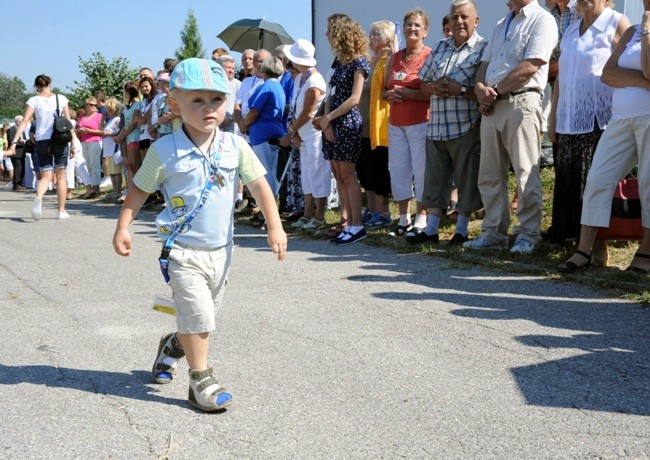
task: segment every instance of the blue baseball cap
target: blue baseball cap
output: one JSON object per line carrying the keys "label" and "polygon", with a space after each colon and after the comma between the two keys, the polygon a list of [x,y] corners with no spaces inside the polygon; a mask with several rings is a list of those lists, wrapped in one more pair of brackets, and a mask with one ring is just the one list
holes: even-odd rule
{"label": "blue baseball cap", "polygon": [[226,94],[230,94],[230,85],[225,72],[219,64],[211,60],[195,58],[188,58],[177,64],[170,77],[170,89],[177,88],[183,90],[203,90],[219,92]]}

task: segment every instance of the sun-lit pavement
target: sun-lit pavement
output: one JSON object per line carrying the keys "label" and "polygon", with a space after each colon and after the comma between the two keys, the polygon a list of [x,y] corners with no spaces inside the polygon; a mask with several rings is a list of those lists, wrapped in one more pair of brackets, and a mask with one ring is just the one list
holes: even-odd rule
{"label": "sun-lit pavement", "polygon": [[362,243],[339,248],[324,241],[292,238],[286,262],[275,261],[262,234],[250,228],[237,229],[235,260],[211,352],[219,380],[234,393],[235,404],[223,414],[202,414],[187,406],[187,363],[182,362],[177,380],[166,386],[150,384],[150,371],[160,334],[174,329],[174,318],[151,310],[153,296],[169,294],[156,265],[160,246],[150,222],[155,214],[144,211],[132,227],[134,254],[124,259],[112,253],[111,240],[118,209],[115,205],[74,201],[69,204],[70,220],[57,221],[53,196],[46,196],[40,223],[29,217],[33,194],[0,189],[1,308],[6,341],[0,361],[0,398],[4,410],[0,422],[0,458],[365,458],[650,458],[650,310],[581,285],[486,271],[420,255],[401,255]]}

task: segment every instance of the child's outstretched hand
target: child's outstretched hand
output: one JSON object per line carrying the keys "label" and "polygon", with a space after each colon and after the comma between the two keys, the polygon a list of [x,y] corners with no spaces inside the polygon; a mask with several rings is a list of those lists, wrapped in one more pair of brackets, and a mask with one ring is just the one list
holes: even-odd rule
{"label": "child's outstretched hand", "polygon": [[287,238],[286,234],[281,227],[276,229],[269,229],[267,239],[268,243],[272,250],[274,254],[276,254],[279,261],[283,261],[285,258],[287,247]]}

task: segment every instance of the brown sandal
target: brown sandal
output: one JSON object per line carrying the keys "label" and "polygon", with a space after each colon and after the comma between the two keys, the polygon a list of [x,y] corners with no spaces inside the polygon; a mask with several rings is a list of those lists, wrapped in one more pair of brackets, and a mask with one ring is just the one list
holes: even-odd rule
{"label": "brown sandal", "polygon": [[339,225],[335,226],[333,226],[326,230],[322,235],[326,238],[334,238],[338,236],[343,230],[343,226]]}

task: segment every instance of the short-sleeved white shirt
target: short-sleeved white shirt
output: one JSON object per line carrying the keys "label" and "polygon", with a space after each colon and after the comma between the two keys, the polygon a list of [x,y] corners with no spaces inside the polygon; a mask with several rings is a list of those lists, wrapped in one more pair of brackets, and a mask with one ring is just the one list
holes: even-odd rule
{"label": "short-sleeved white shirt", "polygon": [[64,108],[68,106],[68,99],[63,95],[53,95],[45,97],[39,95],[31,97],[27,102],[27,105],[33,108],[36,120],[35,141],[48,140],[51,138],[54,121],[54,115],[56,111],[57,102],[55,98],[58,97],[58,101],[60,113],[62,116]]}
{"label": "short-sleeved white shirt", "polygon": [[256,88],[264,82],[263,78],[252,75],[244,79],[239,89],[235,103],[240,104],[241,108],[242,117],[245,118],[248,113],[249,109],[249,98],[253,93]]}
{"label": "short-sleeved white shirt", "polygon": [[496,25],[491,38],[481,60],[489,63],[487,70],[485,83],[489,86],[497,84],[517,67],[522,61],[530,59],[540,59],[547,64],[542,65],[529,82],[519,90],[536,88],[542,93],[547,83],[548,75],[548,64],[551,54],[557,43],[558,37],[557,25],[552,15],[535,0],[521,9],[519,13],[513,17],[511,12]]}

